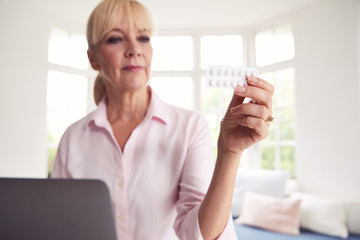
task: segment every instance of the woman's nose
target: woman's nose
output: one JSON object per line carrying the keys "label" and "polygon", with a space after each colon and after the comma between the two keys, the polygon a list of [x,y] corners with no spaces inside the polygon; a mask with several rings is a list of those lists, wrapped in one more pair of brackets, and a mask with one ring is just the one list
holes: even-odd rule
{"label": "woman's nose", "polygon": [[139,45],[134,41],[129,41],[127,48],[125,52],[125,56],[128,57],[140,56],[141,54],[141,50]]}

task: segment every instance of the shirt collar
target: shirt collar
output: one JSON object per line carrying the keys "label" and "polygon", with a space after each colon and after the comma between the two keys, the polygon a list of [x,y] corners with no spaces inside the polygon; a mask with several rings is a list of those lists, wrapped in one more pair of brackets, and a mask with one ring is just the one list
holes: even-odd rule
{"label": "shirt collar", "polygon": [[[153,90],[149,85],[147,90],[151,93],[151,97],[148,109],[144,120],[149,120],[149,119],[153,120],[158,121],[166,125],[170,122],[170,105],[163,101]],[[104,96],[98,105],[97,108],[91,115],[88,122],[89,124],[93,122],[96,125],[100,127],[108,127],[109,123],[107,117],[107,98]]]}
{"label": "shirt collar", "polygon": [[93,123],[97,126],[100,127],[107,127],[109,124],[107,117],[107,105],[106,103],[107,99],[105,95],[99,103],[95,111],[94,110],[90,116],[88,124]]}
{"label": "shirt collar", "polygon": [[149,106],[145,118],[146,118],[159,121],[167,125],[170,121],[170,105],[163,101],[155,92],[150,86],[148,86],[148,90],[151,94],[151,98]]}

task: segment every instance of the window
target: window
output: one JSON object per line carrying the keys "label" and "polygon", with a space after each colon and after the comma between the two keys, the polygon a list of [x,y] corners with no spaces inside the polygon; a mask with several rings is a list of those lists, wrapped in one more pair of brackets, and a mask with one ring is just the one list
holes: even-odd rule
{"label": "window", "polygon": [[219,131],[219,124],[224,114],[233,92],[233,89],[213,89],[205,87],[205,71],[208,65],[220,65],[243,66],[244,55],[243,52],[243,39],[241,35],[236,35],[232,34],[226,35],[194,35],[190,36],[188,35],[166,36],[156,36],[152,38],[152,45],[154,50],[154,54],[152,66],[152,77],[149,83],[155,91],[166,101],[172,104],[182,107],[202,111],[210,126],[214,145],[214,158],[216,154],[216,144]]}
{"label": "window", "polygon": [[[243,39],[241,35],[206,35],[201,37],[200,45],[201,53],[200,51],[201,69],[205,70],[210,65],[236,66],[240,67],[244,65],[243,62],[244,57],[243,50]],[[205,79],[204,75],[201,79],[201,109],[210,126],[214,147],[214,155],[216,155],[217,147],[217,140],[220,128],[220,122],[224,115],[232,96],[233,92],[233,88],[207,88],[205,85]]]}
{"label": "window", "polygon": [[150,84],[157,94],[159,94],[163,100],[174,105],[189,109],[193,109],[193,78],[189,77],[152,77]]}
{"label": "window", "polygon": [[48,56],[48,60],[50,63],[82,70],[87,70],[89,66],[88,60],[86,56],[87,48],[87,41],[85,36],[81,34],[77,33],[71,33],[65,30],[59,28],[53,27],[50,33],[49,47]]}
{"label": "window", "polygon": [[61,136],[69,125],[86,115],[92,105],[87,103],[89,98],[88,90],[91,85],[88,60],[86,55],[87,45],[86,39],[84,35],[77,33],[73,33],[59,28],[53,27],[50,32],[48,53],[49,69],[47,79],[47,137],[48,159],[48,171],[51,172],[57,149]]}
{"label": "window", "polygon": [[289,171],[292,178],[295,178],[295,153],[296,149],[295,122],[295,72],[293,60],[294,58],[294,44],[292,28],[291,24],[286,24],[258,32],[255,37],[255,41],[256,63],[262,73],[260,77],[264,78],[274,85],[275,91],[273,101],[273,114],[275,121],[271,124],[268,137],[260,143],[261,155],[261,167],[267,169],[281,169]]}
{"label": "window", "polygon": [[193,36],[184,35],[182,36],[157,36],[152,38],[153,53],[152,68],[152,76],[150,80],[150,84],[154,91],[158,94],[167,102],[184,108],[193,109],[194,105],[194,84],[193,77],[194,79],[193,71],[194,67]]}
{"label": "window", "polygon": [[[292,177],[295,178],[295,152],[296,148],[295,133],[295,93],[294,44],[292,24],[282,24],[255,33],[253,39],[247,38],[254,43],[244,42],[243,35],[237,34],[216,35],[195,33],[190,36],[157,36],[152,39],[154,53],[152,78],[150,84],[159,95],[167,102],[183,107],[202,111],[210,127],[214,146],[214,157],[216,157],[216,147],[219,130],[219,124],[226,110],[233,93],[233,89],[221,88],[209,88],[205,86],[205,69],[210,65],[245,66],[256,66],[261,74],[260,77],[264,78],[275,86],[273,113],[275,120],[270,126],[268,138],[246,151],[241,162],[245,166],[269,169],[283,169],[289,171]],[[248,62],[247,59],[253,59],[253,62]],[[175,89],[180,91],[172,91]]]}
{"label": "window", "polygon": [[202,36],[200,44],[201,52],[201,68],[206,69],[210,65],[240,66],[243,66],[243,44],[241,35],[210,35],[208,36]]}
{"label": "window", "polygon": [[193,38],[190,36],[159,36],[155,37],[151,40],[154,52],[152,62],[152,71],[181,71],[192,70],[194,65],[193,62]]}
{"label": "window", "polygon": [[[191,34],[161,35],[152,37],[153,55],[151,79],[149,83],[156,93],[167,102],[184,108],[196,110],[202,112],[209,124],[214,145],[214,159],[216,155],[216,147],[220,122],[227,108],[234,90],[230,88],[208,88],[205,84],[205,73],[207,66],[214,65],[258,67],[262,78],[267,80],[275,86],[273,114],[275,118],[269,129],[269,136],[265,140],[246,151],[241,162],[244,166],[271,169],[287,169],[295,178],[295,153],[296,149],[295,132],[295,95],[294,42],[291,24],[283,24],[255,32],[253,39],[250,32],[240,34],[235,31],[225,34],[203,33],[195,32]],[[80,118],[94,108],[92,97],[92,87],[95,76],[90,72],[86,52],[87,47],[85,37],[80,34],[55,28],[51,32],[49,47],[48,100],[48,144],[50,164],[54,157],[59,139],[67,126]],[[63,97],[66,93],[67,99]]]}
{"label": "window", "polygon": [[294,42],[292,28],[292,24],[284,24],[272,28],[261,31],[256,34],[255,41],[256,49],[255,47],[256,57],[256,62],[257,66],[261,67],[290,60],[294,58]]}

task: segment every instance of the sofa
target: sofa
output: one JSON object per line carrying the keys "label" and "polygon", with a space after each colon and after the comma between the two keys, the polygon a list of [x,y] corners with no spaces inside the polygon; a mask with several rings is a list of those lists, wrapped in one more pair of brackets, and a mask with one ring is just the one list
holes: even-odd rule
{"label": "sofa", "polygon": [[345,240],[360,240],[360,235],[349,234],[347,238],[342,238],[318,233],[303,229],[301,230],[299,235],[295,236],[291,235],[278,233],[257,228],[243,225],[235,224],[235,229],[237,236],[238,240]]}
{"label": "sofa", "polygon": [[239,169],[237,176],[234,192],[232,211],[236,233],[239,240],[248,240],[263,239],[270,240],[274,239],[281,240],[333,240],[337,239],[360,240],[360,201],[357,199],[352,199],[336,196],[327,196],[314,193],[302,192],[293,189],[290,192],[287,186],[289,175],[285,171],[254,169]]}

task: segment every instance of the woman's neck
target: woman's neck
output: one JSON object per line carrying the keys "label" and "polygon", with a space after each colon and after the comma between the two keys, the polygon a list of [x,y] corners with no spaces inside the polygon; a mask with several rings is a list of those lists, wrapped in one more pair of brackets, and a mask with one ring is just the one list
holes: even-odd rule
{"label": "woman's neck", "polygon": [[110,123],[113,123],[118,121],[125,122],[138,122],[142,120],[145,116],[150,102],[151,94],[148,90],[146,85],[143,88],[132,91],[117,91],[119,92],[111,91],[107,91],[107,116]]}

